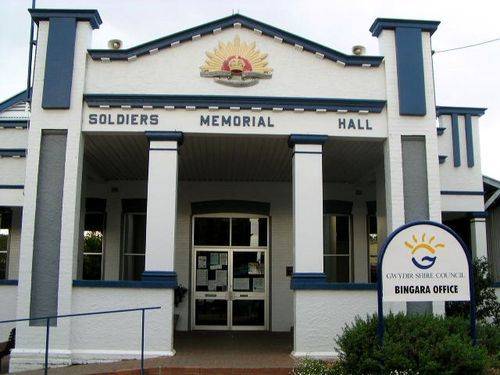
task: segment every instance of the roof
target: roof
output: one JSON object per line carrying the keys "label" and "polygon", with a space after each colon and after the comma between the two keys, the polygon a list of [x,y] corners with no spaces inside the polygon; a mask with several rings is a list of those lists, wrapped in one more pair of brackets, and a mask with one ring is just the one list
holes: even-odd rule
{"label": "roof", "polygon": [[499,181],[487,176],[483,176],[483,180],[485,203],[485,210],[492,209],[500,204],[500,181]]}
{"label": "roof", "polygon": [[182,31],[145,43],[126,49],[115,50],[109,49],[91,49],[88,51],[92,59],[126,60],[143,55],[149,55],[150,51],[168,48],[175,46],[182,42],[191,40],[206,35],[214,34],[224,29],[235,27],[245,28],[273,38],[281,42],[302,48],[303,50],[311,52],[328,59],[342,63],[346,65],[359,66],[379,66],[383,60],[383,56],[348,55],[299,36],[240,14],[236,14],[213,21]]}
{"label": "roof", "polygon": [[1,112],[19,103],[26,102],[28,98],[27,95],[27,90],[25,90],[9,98],[2,102],[0,102],[0,112]]}

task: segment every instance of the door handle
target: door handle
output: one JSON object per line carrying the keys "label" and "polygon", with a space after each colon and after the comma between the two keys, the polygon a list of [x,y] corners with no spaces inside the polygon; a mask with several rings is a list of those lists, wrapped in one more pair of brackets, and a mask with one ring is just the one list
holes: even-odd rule
{"label": "door handle", "polygon": [[205,297],[217,297],[217,294],[209,293],[207,293],[206,292]]}
{"label": "door handle", "polygon": [[248,294],[240,294],[239,297],[248,297]]}

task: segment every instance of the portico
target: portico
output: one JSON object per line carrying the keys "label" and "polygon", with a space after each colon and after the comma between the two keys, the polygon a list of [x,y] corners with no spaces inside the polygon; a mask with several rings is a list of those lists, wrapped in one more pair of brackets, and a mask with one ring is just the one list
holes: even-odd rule
{"label": "portico", "polygon": [[[92,32],[101,22],[97,11],[35,10],[31,12],[40,29],[29,132],[22,203],[23,215],[16,304],[18,318],[121,308],[162,306],[148,316],[146,348],[147,357],[176,355],[175,331],[211,330],[294,332],[293,356],[335,357],[334,338],[356,316],[376,312],[375,284],[378,249],[388,233],[406,222],[429,219],[441,222],[443,201],[448,212],[456,209],[442,195],[442,190],[463,177],[480,178],[477,119],[485,110],[449,107],[436,113],[432,72],[430,40],[439,22],[377,19],[370,30],[379,40],[381,56],[347,55],[238,14],[125,50],[89,50]],[[135,318],[111,319],[107,318],[54,321],[50,358],[53,365],[137,358],[139,353],[134,336],[140,328]],[[18,342],[10,364],[15,371],[40,365],[43,328],[27,323],[17,324]],[[476,155],[476,163],[440,164],[448,154],[457,156],[456,127],[465,126],[467,156]],[[474,224],[474,242],[479,249],[485,236],[480,223]],[[70,73],[55,82],[60,66],[71,61]],[[467,201],[466,211],[482,211],[480,200]],[[407,306],[391,302],[384,311],[407,311]],[[443,304],[425,305],[427,312],[443,313]],[[58,34],[72,35],[58,51]],[[14,168],[2,157],[0,168]],[[436,129],[436,114],[443,126]],[[456,122],[460,112],[465,122]]]}

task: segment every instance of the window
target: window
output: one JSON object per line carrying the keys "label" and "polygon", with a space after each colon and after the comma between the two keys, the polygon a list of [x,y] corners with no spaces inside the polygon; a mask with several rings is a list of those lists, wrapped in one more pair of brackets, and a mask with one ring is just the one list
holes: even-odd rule
{"label": "window", "polygon": [[146,231],[146,213],[127,213],[125,216],[125,229],[122,273],[122,279],[127,280],[141,280],[142,274],[145,268],[145,253]]}
{"label": "window", "polygon": [[102,280],[104,240],[105,214],[101,212],[98,213],[86,213],[85,217],[84,234],[83,263],[83,267],[82,278],[85,280]]}
{"label": "window", "polygon": [[377,219],[375,215],[368,215],[367,219],[368,243],[368,254],[369,276],[369,282],[373,283],[377,282],[377,273],[378,251],[378,246],[377,223]]}
{"label": "window", "polygon": [[10,213],[6,212],[0,212],[0,279],[7,279],[8,261],[8,256],[10,233]]}
{"label": "window", "polygon": [[349,215],[344,215],[328,214],[324,216],[324,270],[327,277],[327,281],[332,282],[349,282],[351,279],[351,263],[350,259],[351,249],[351,219]]}

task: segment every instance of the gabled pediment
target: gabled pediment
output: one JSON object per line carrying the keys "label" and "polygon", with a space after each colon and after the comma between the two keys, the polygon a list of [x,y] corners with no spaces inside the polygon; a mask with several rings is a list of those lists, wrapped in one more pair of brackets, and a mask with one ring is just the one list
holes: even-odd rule
{"label": "gabled pediment", "polygon": [[368,56],[348,55],[288,32],[253,19],[240,14],[236,14],[179,32],[136,46],[126,49],[119,50],[97,49],[90,49],[88,52],[92,59],[97,60],[132,60],[141,56],[151,54],[164,49],[175,47],[184,42],[198,39],[205,35],[216,34],[221,31],[228,28],[243,28],[251,30],[258,34],[271,37],[283,43],[294,46],[299,49],[315,54],[319,57],[338,62],[344,65],[357,66],[371,66],[378,67],[384,58],[380,56]]}

